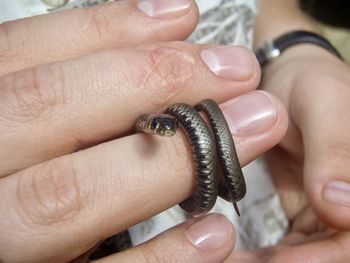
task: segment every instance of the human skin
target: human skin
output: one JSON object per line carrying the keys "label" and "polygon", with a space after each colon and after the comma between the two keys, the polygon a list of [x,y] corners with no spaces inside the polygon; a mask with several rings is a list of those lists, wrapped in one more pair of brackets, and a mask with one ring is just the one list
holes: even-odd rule
{"label": "human skin", "polygon": [[[174,102],[195,103],[206,98],[212,98],[219,103],[229,123],[241,164],[246,164],[278,143],[283,137],[287,128],[287,112],[278,99],[264,91],[254,91],[260,81],[260,69],[252,52],[240,47],[224,47],[192,44],[181,42],[195,27],[198,17],[198,12],[194,2],[188,0],[166,1],[153,0],[149,1],[117,1],[87,9],[77,9],[0,24],[0,149],[0,262],[54,262],[85,261],[87,251],[104,239],[173,206],[190,196],[195,186],[193,166],[185,136],[180,132],[174,137],[164,138],[132,133],[135,120],[143,113],[160,112]],[[222,215],[213,214],[192,219],[164,233],[147,243],[102,260],[102,262],[222,262],[234,248],[235,234],[232,224]]]}
{"label": "human skin", "polygon": [[[349,114],[350,92],[350,71],[349,66],[327,51],[314,45],[303,44],[290,48],[264,69],[261,88],[278,96],[287,108],[290,119],[289,127],[286,136],[280,144],[267,154],[268,163],[285,212],[290,223],[290,230],[287,236],[276,246],[253,252],[247,251],[233,254],[226,262],[306,262],[310,263],[331,262],[348,262],[350,254],[349,248],[350,242],[350,176],[349,172],[350,146],[350,118]],[[255,46],[261,46],[263,42],[293,30],[306,30],[317,32],[317,27],[307,16],[300,11],[296,0],[261,0],[260,11],[255,24]]]}

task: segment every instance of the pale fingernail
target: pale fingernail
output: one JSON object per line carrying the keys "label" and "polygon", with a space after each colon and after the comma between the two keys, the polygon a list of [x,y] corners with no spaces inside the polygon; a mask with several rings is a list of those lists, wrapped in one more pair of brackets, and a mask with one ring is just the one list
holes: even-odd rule
{"label": "pale fingernail", "polygon": [[270,129],[276,121],[277,113],[277,108],[275,103],[271,96],[267,93],[263,91],[255,91],[225,103],[222,107],[222,109],[232,134],[240,136],[250,136],[257,135],[261,134]]}
{"label": "pale fingernail", "polygon": [[192,4],[192,0],[139,0],[137,6],[137,7],[147,15],[151,17],[160,18],[170,18],[182,15],[190,8]]}
{"label": "pale fingernail", "polygon": [[323,197],[326,201],[339,205],[350,207],[350,184],[342,181],[333,181],[328,183],[325,187],[323,191]]}
{"label": "pale fingernail", "polygon": [[211,250],[216,249],[223,246],[232,239],[233,235],[233,227],[229,220],[225,216],[217,214],[209,214],[195,219],[196,221],[186,229],[186,234],[191,243],[195,246],[201,249],[207,249]]}
{"label": "pale fingernail", "polygon": [[225,47],[221,47],[204,50],[200,53],[203,60],[207,65],[213,73],[214,73],[218,76],[228,80],[232,80],[241,81],[246,80],[253,76],[255,68],[255,65],[253,53],[242,47],[227,46]]}

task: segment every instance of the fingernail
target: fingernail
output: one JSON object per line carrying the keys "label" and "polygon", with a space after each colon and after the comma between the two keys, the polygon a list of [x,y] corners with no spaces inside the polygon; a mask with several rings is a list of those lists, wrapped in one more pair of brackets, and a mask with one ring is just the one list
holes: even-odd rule
{"label": "fingernail", "polygon": [[258,135],[263,133],[268,130],[272,127],[276,120],[277,113],[277,109],[274,101],[271,96],[267,93],[263,91],[255,91],[225,103],[222,107],[222,109],[232,134],[240,136],[249,136]]}
{"label": "fingernail", "polygon": [[233,233],[233,226],[225,216],[217,214],[209,214],[195,219],[196,221],[186,229],[186,234],[191,243],[195,246],[201,249],[206,249],[213,250],[223,246],[232,239]]}
{"label": "fingernail", "polygon": [[182,15],[189,9],[193,1],[189,0],[139,0],[137,6],[137,7],[147,15],[151,17],[158,18],[170,18]]}
{"label": "fingernail", "polygon": [[342,181],[333,181],[328,183],[325,187],[323,191],[323,197],[326,201],[339,205],[350,207],[350,184]]}
{"label": "fingernail", "polygon": [[232,80],[241,81],[249,79],[254,73],[255,66],[253,54],[249,51],[242,47],[227,46],[225,47],[221,47],[204,50],[200,53],[203,60],[207,65],[213,73],[214,73],[218,76],[228,80]]}

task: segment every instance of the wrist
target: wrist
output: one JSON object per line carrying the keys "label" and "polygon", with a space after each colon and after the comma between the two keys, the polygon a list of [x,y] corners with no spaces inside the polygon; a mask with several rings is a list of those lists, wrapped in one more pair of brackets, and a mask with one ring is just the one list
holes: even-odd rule
{"label": "wrist", "polygon": [[[268,63],[263,68],[263,83],[272,79],[279,78],[279,83],[282,83],[277,87],[279,93],[282,90],[288,94],[288,90],[296,84],[294,83],[298,83],[306,76],[313,72],[319,74],[313,70],[315,69],[326,68],[330,67],[335,68],[343,67],[343,61],[328,50],[316,45],[307,43],[303,43],[297,45],[291,46],[284,51],[277,57]],[[269,89],[269,85],[262,85],[262,87]]]}
{"label": "wrist", "polygon": [[[314,72],[314,69],[326,68],[330,67],[335,68],[341,67],[343,63],[341,60],[323,48],[310,44],[299,44],[287,50],[279,57],[264,67],[263,79],[270,81],[277,78],[279,79],[279,85],[273,85],[273,93],[277,94],[282,92],[287,97],[291,89],[298,85],[297,83],[303,82],[303,79],[308,76],[313,72],[317,74],[322,74],[318,72]],[[270,89],[269,85],[262,85],[262,89]]]}
{"label": "wrist", "polygon": [[331,58],[335,60],[336,61],[341,61],[341,60],[328,51],[323,48],[313,44],[305,43],[306,44],[302,44],[296,45],[283,52],[279,59],[284,62],[294,60],[292,59],[298,60],[302,59],[303,60],[318,59]]}
{"label": "wrist", "polygon": [[295,30],[281,35],[274,39],[265,42],[263,46],[256,49],[255,52],[256,55],[261,67],[264,67],[271,62],[282,55],[286,51],[291,48],[304,44],[311,44],[322,48],[333,55],[342,61],[342,57],[339,53],[328,40],[319,35],[312,32],[300,30]]}
{"label": "wrist", "polygon": [[318,28],[316,23],[300,9],[297,0],[260,0],[260,6],[259,11],[255,21],[254,28],[254,47],[260,46],[267,40],[273,39],[285,33],[297,30],[303,30],[311,32],[318,32]]}

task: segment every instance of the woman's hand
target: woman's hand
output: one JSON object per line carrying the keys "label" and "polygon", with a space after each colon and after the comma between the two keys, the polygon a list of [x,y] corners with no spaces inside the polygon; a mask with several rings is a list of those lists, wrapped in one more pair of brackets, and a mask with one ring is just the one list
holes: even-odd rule
{"label": "woman's hand", "polygon": [[350,117],[349,113],[350,97],[350,67],[330,53],[318,47],[307,45],[302,45],[290,49],[266,68],[263,79],[262,88],[273,93],[281,99],[289,110],[290,123],[287,135],[278,147],[269,152],[267,156],[273,178],[280,195],[284,209],[290,222],[290,232],[278,246],[269,248],[255,253],[245,252],[234,254],[233,258],[238,260],[244,258],[253,262],[307,262],[311,263],[330,262],[348,262],[350,252],[348,248],[350,244],[350,178],[349,174],[350,144]]}
{"label": "woman's hand", "polygon": [[[279,142],[286,130],[287,119],[285,110],[276,98],[264,92],[254,91],[260,79],[259,66],[252,53],[244,48],[236,47],[199,46],[182,42],[165,42],[184,39],[195,27],[198,15],[195,3],[186,0],[168,1],[120,1],[85,9],[78,9],[0,24],[0,176],[0,262],[68,262],[82,255],[100,241],[172,206],[190,196],[194,187],[193,166],[185,139],[181,132],[172,138],[162,138],[139,134],[129,135],[140,114],[163,111],[170,103],[183,102],[192,104],[210,97],[220,103],[236,142],[237,150],[242,166]],[[103,262],[121,261],[130,262],[222,262],[233,249],[235,236],[233,227],[225,217],[216,214],[192,219],[145,244],[103,260]]]}

